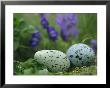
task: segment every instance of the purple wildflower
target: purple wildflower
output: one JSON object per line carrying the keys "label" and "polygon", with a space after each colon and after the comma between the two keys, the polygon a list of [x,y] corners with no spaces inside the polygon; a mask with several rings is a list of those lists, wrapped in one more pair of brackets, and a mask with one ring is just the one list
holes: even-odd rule
{"label": "purple wildflower", "polygon": [[48,21],[46,17],[41,15],[41,24],[45,30],[46,28],[47,30],[48,25],[49,25]]}
{"label": "purple wildflower", "polygon": [[96,53],[97,51],[97,41],[95,40],[91,40],[90,42],[91,46]]}
{"label": "purple wildflower", "polygon": [[64,16],[61,15],[63,14],[57,14],[56,21],[56,22],[60,27],[64,26],[65,21]]}
{"label": "purple wildflower", "polygon": [[54,41],[57,40],[58,36],[58,35],[57,31],[53,28],[54,27],[48,26],[47,31],[50,39]]}
{"label": "purple wildflower", "polygon": [[63,27],[65,24],[67,27],[68,24],[75,25],[77,24],[77,18],[76,14],[72,13],[65,13],[67,14],[62,15],[64,14],[57,14],[56,21],[57,24],[61,27]]}
{"label": "purple wildflower", "polygon": [[76,37],[79,33],[79,31],[76,27],[77,22],[77,18],[76,14],[72,13],[68,13],[66,14],[57,14],[56,21],[56,23],[60,26],[61,30],[61,36],[64,41],[68,41],[70,36],[72,36]]}
{"label": "purple wildflower", "polygon": [[49,38],[54,41],[57,40],[58,34],[56,30],[52,27],[50,26],[48,20],[46,18],[47,15],[50,15],[48,14],[41,13],[43,14],[40,14],[41,18],[41,23],[44,29],[46,29],[48,33]]}
{"label": "purple wildflower", "polygon": [[68,41],[70,37],[74,35],[76,37],[77,36],[79,32],[76,28],[69,29],[63,28],[65,29],[61,29],[61,36],[64,41]]}
{"label": "purple wildflower", "polygon": [[38,42],[31,40],[30,39],[30,43],[31,47],[36,47],[38,44]]}
{"label": "purple wildflower", "polygon": [[61,32],[61,36],[64,41],[68,41],[69,35],[70,34],[66,31],[68,30],[62,29]]}
{"label": "purple wildflower", "polygon": [[76,14],[72,13],[69,13],[65,14],[65,19],[71,23],[71,24],[76,25],[77,23],[77,18]]}
{"label": "purple wildflower", "polygon": [[75,37],[79,34],[79,30],[77,28],[73,28],[71,29],[72,31],[73,36],[75,36]]}
{"label": "purple wildflower", "polygon": [[38,32],[36,32],[32,34],[32,37],[30,41],[29,41],[31,46],[34,47],[38,45],[41,38],[40,33]]}
{"label": "purple wildflower", "polygon": [[36,38],[40,39],[40,33],[38,32],[36,32],[32,34],[32,38]]}

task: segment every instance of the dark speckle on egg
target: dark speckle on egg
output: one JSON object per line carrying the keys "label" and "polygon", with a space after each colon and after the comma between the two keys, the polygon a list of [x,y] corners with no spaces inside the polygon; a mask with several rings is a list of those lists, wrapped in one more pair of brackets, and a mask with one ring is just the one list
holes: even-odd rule
{"label": "dark speckle on egg", "polygon": [[52,58],[54,56],[48,56]]}
{"label": "dark speckle on egg", "polygon": [[71,59],[73,56],[74,55],[70,55]]}
{"label": "dark speckle on egg", "polygon": [[52,64],[52,69],[54,67]]}
{"label": "dark speckle on egg", "polygon": [[53,52],[51,49],[50,52]]}
{"label": "dark speckle on egg", "polygon": [[62,58],[65,59],[67,62],[67,57]]}
{"label": "dark speckle on egg", "polygon": [[81,56],[80,58],[79,56],[79,60],[82,60]]}
{"label": "dark speckle on egg", "polygon": [[88,57],[87,57],[88,59],[90,58]]}
{"label": "dark speckle on egg", "polygon": [[54,64],[57,65],[59,64]]}
{"label": "dark speckle on egg", "polygon": [[60,57],[55,57],[58,58]]}
{"label": "dark speckle on egg", "polygon": [[79,58],[78,54],[76,57],[77,58]]}

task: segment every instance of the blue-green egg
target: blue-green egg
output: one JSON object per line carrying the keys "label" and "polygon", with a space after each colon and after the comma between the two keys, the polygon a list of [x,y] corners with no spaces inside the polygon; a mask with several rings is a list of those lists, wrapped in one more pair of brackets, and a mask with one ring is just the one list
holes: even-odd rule
{"label": "blue-green egg", "polygon": [[67,71],[70,66],[70,62],[66,55],[66,54],[63,53],[63,52],[56,50],[43,50],[36,52],[34,58],[34,60],[35,58],[37,62],[45,66],[45,68],[46,66],[48,70],[52,72],[60,72]]}
{"label": "blue-green egg", "polygon": [[67,59],[68,57],[70,61],[72,66],[86,66],[90,65],[94,62],[96,55],[95,57],[95,53],[92,48],[85,44],[81,43],[77,44],[75,44],[70,47],[67,51]]}

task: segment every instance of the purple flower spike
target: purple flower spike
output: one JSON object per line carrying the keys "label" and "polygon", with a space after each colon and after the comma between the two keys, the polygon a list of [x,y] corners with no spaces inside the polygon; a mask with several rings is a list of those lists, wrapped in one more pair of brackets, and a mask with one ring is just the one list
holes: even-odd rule
{"label": "purple flower spike", "polygon": [[76,14],[72,13],[68,13],[66,14],[65,15],[65,19],[69,21],[71,22],[69,23],[73,23],[71,24],[75,25],[77,24],[77,18]]}
{"label": "purple flower spike", "polygon": [[32,40],[28,41],[30,42],[31,47],[33,47],[33,48],[37,46],[38,44],[38,42]]}
{"label": "purple flower spike", "polygon": [[75,37],[78,36],[79,32],[79,30],[75,28],[71,30],[73,31],[72,32]]}
{"label": "purple flower spike", "polygon": [[32,38],[36,38],[40,39],[40,34],[41,33],[37,32],[32,34]]}
{"label": "purple flower spike", "polygon": [[48,26],[47,31],[50,39],[54,41],[57,40],[58,36],[58,35],[57,31],[53,28],[54,27]]}
{"label": "purple flower spike", "polygon": [[79,33],[80,32],[76,29],[70,29],[72,30],[65,29],[61,29],[61,36],[64,41],[68,41],[70,36],[74,36],[73,35],[76,37]]}
{"label": "purple flower spike", "polygon": [[70,24],[75,25],[77,24],[77,18],[76,14],[72,13],[69,13],[64,15],[60,14],[57,14],[56,21],[57,24],[61,27],[65,26],[63,25],[65,24],[66,25]]}
{"label": "purple flower spike", "polygon": [[47,19],[45,18],[47,17],[41,16],[41,23],[44,29],[48,29],[47,28],[49,24]]}
{"label": "purple flower spike", "polygon": [[91,40],[90,42],[91,46],[96,53],[97,51],[97,41],[95,40]]}
{"label": "purple flower spike", "polygon": [[35,32],[37,33],[33,33],[32,36],[31,40],[29,42],[32,47],[34,47],[38,45],[40,41],[41,37],[39,32]]}
{"label": "purple flower spike", "polygon": [[64,21],[64,16],[62,14],[57,14],[56,21],[56,22],[61,28],[63,26],[65,19]]}
{"label": "purple flower spike", "polygon": [[62,29],[61,30],[61,36],[64,41],[68,41],[69,37],[69,32],[66,31],[68,30]]}
{"label": "purple flower spike", "polygon": [[56,23],[60,26],[61,32],[61,36],[64,41],[68,41],[70,36],[74,36],[75,37],[79,34],[79,30],[77,28],[76,30],[77,18],[76,14],[72,13],[67,13],[65,14],[57,14],[56,21]]}

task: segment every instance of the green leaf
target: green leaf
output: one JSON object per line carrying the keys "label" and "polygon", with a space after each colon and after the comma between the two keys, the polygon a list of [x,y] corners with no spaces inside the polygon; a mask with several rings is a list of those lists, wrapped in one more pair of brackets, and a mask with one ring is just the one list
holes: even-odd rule
{"label": "green leaf", "polygon": [[24,75],[32,75],[34,73],[34,69],[33,68],[29,68],[24,70]]}
{"label": "green leaf", "polygon": [[34,59],[30,58],[24,62],[22,63],[24,64],[22,64],[25,69],[26,69],[30,68],[34,66],[33,60]]}

